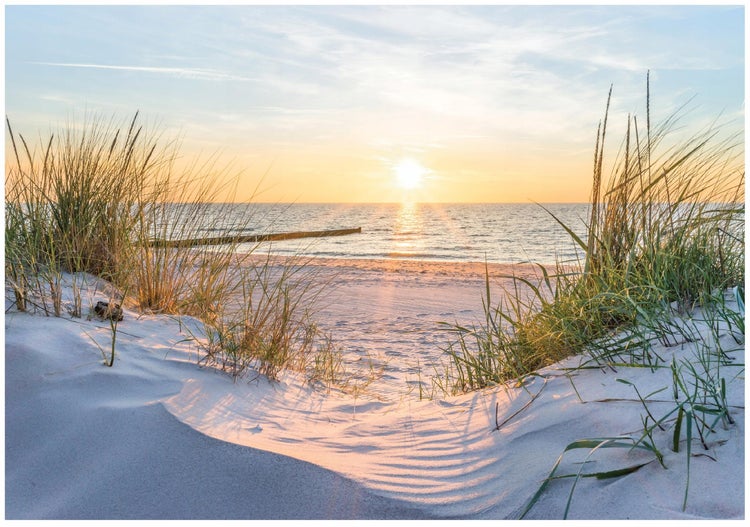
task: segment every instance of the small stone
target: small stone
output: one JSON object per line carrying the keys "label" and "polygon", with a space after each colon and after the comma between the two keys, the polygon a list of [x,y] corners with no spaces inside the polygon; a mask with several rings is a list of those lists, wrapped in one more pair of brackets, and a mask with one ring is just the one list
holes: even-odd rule
{"label": "small stone", "polygon": [[107,319],[117,321],[123,320],[123,313],[122,309],[120,305],[114,302],[111,306],[108,302],[98,301],[94,308],[95,313],[102,319]]}

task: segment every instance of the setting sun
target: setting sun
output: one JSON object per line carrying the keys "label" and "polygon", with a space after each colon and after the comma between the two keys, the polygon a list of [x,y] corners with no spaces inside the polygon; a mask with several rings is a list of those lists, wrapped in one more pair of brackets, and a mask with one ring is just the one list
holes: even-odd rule
{"label": "setting sun", "polygon": [[429,170],[413,159],[404,159],[397,164],[394,169],[397,184],[401,189],[409,190],[417,188],[421,186],[425,175],[429,173]]}

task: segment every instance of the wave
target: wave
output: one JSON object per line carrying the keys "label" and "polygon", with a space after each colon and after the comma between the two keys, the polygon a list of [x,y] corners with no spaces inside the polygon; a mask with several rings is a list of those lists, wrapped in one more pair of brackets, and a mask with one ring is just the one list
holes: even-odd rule
{"label": "wave", "polygon": [[[266,217],[251,226],[236,226],[227,221],[235,234],[250,235],[257,233],[354,228],[361,227],[361,234],[332,239],[318,239],[313,242],[274,242],[271,251],[281,255],[302,254],[313,256],[339,258],[375,258],[448,260],[455,261],[485,261],[507,263],[530,260],[542,263],[553,263],[558,256],[569,257],[571,241],[569,235],[549,218],[548,214],[536,205],[442,205],[420,206],[405,219],[401,206],[354,205],[332,209],[330,205],[299,204],[287,206],[278,217]],[[576,230],[588,206],[584,205],[553,205],[549,207],[562,222]],[[207,234],[222,230],[222,208],[214,210],[209,207],[207,214],[196,217],[197,227]],[[242,214],[240,206],[235,212],[239,218]]]}
{"label": "wave", "polygon": [[401,252],[396,251],[392,252],[389,252],[383,255],[384,257],[398,259],[420,259],[439,260],[443,260],[448,259],[448,255],[444,254],[431,253],[419,252]]}

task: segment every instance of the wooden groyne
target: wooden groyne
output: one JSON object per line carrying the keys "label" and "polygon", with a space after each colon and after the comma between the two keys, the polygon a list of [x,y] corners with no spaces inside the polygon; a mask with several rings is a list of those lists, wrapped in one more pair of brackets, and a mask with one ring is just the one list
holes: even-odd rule
{"label": "wooden groyne", "polygon": [[314,231],[304,231],[266,234],[256,235],[233,236],[210,237],[174,240],[152,240],[149,246],[156,247],[188,247],[206,245],[214,245],[244,243],[255,243],[306,238],[320,237],[341,236],[361,233],[361,227],[356,228]]}

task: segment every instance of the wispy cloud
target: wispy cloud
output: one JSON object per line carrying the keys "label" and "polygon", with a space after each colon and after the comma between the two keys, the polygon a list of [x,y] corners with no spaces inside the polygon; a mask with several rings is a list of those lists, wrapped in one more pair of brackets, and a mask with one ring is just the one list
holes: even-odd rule
{"label": "wispy cloud", "polygon": [[[695,7],[575,6],[246,6],[219,7],[171,6],[163,8],[141,7],[11,10],[6,39],[6,97],[10,112],[37,112],[43,107],[53,116],[81,107],[128,112],[132,107],[160,116],[186,136],[246,155],[262,148],[313,158],[328,148],[381,155],[389,159],[403,154],[450,157],[456,151],[468,152],[465,170],[484,170],[492,164],[481,156],[521,159],[541,172],[552,151],[563,160],[575,154],[588,164],[595,128],[602,114],[610,84],[615,86],[611,109],[612,137],[626,122],[626,114],[643,112],[646,69],[651,71],[652,116],[666,115],[696,93],[712,115],[714,107],[742,115],[744,66],[742,8],[734,10]],[[492,166],[495,174],[520,169],[506,160]],[[96,72],[97,82],[70,72]]]}
{"label": "wispy cloud", "polygon": [[251,78],[210,69],[177,67],[143,66],[121,65],[81,63],[39,62],[28,62],[32,64],[59,67],[90,69],[113,70],[151,73],[199,80],[218,81],[251,81],[256,80]]}
{"label": "wispy cloud", "polygon": [[[603,26],[591,28],[580,22],[561,26],[549,18],[519,21],[513,10],[493,10],[493,17],[487,17],[485,12],[451,8],[386,7],[382,8],[321,10],[285,12],[283,17],[261,17],[245,23],[250,35],[261,33],[278,44],[274,48],[276,68],[283,64],[287,85],[277,77],[268,83],[285,95],[299,90],[300,74],[312,88],[304,95],[314,95],[317,103],[349,109],[358,122],[367,124],[366,130],[399,137],[402,141],[411,136],[440,140],[462,129],[464,134],[486,137],[509,131],[517,139],[521,127],[527,134],[546,133],[552,121],[575,128],[581,99],[599,100],[609,82],[596,85],[579,78],[586,69],[605,67],[605,59],[589,60],[593,40],[605,38],[609,28]],[[548,66],[558,57],[562,62],[555,71]],[[628,63],[629,70],[642,72],[646,69]]]}

